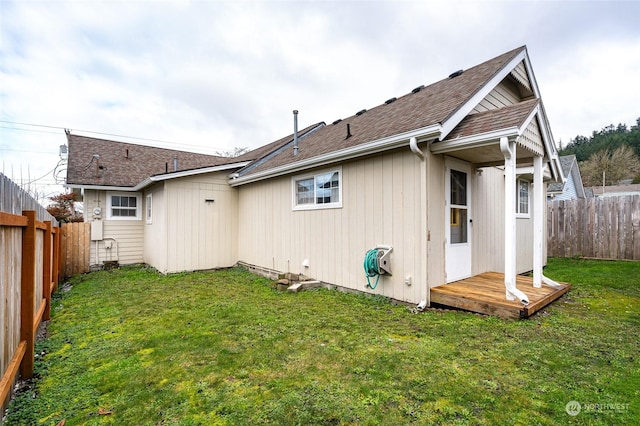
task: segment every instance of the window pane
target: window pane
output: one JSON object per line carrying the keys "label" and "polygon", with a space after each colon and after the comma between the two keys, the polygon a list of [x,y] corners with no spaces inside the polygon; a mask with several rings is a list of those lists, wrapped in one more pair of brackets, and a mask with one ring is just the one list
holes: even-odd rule
{"label": "window pane", "polygon": [[129,205],[129,197],[120,197],[120,202],[121,202],[120,206],[123,207],[128,207]]}
{"label": "window pane", "polygon": [[467,174],[463,172],[455,170],[450,170],[450,187],[451,185],[450,194],[450,201],[452,205],[467,205],[466,189],[467,183]]}
{"label": "window pane", "polygon": [[135,197],[128,197],[129,199],[129,207],[133,207],[133,208],[137,207],[137,198]]}
{"label": "window pane", "polygon": [[296,181],[296,202],[298,205],[303,204],[314,204],[314,179],[312,178],[305,179]]}
{"label": "window pane", "polygon": [[329,173],[316,176],[316,203],[321,204],[339,202],[339,182],[338,171],[333,173]]}
{"label": "window pane", "polygon": [[112,205],[113,207],[117,207],[121,205],[120,202],[120,198],[122,197],[116,196],[112,196]]}
{"label": "window pane", "polygon": [[521,214],[528,214],[529,200],[529,183],[525,181],[518,181],[518,207],[517,211]]}
{"label": "window pane", "polygon": [[450,212],[451,216],[450,223],[450,240],[452,244],[463,243],[467,243],[467,209],[451,208]]}

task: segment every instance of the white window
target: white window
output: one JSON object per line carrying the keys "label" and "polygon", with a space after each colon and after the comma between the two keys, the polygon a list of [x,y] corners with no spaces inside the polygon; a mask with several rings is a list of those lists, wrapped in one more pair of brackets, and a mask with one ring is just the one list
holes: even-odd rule
{"label": "white window", "polygon": [[523,217],[527,218],[530,217],[530,200],[529,195],[530,191],[529,189],[531,184],[527,181],[522,179],[518,179],[516,187],[516,213],[517,217]]}
{"label": "white window", "polygon": [[133,193],[117,193],[107,192],[107,219],[112,220],[141,220],[141,204],[140,195]]}
{"label": "white window", "polygon": [[332,208],[342,208],[342,168],[327,170],[312,174],[297,176],[292,178],[293,210],[302,210]]}
{"label": "white window", "polygon": [[152,195],[151,193],[146,195],[146,223],[151,224],[152,222]]}

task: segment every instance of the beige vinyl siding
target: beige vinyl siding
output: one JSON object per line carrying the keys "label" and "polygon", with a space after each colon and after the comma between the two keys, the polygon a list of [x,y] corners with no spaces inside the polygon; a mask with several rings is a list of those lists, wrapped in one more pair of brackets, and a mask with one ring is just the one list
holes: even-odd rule
{"label": "beige vinyl siding", "polygon": [[434,287],[446,283],[445,246],[446,233],[445,226],[445,210],[444,206],[445,196],[445,179],[446,175],[445,160],[445,156],[441,155],[434,155],[428,152],[426,157],[428,181],[427,186],[427,194],[428,198],[427,205],[428,214],[427,225],[427,253],[428,277],[429,287]]}
{"label": "beige vinyl siding", "polygon": [[[98,206],[102,207],[103,237],[103,241],[90,241],[91,253],[90,261],[92,265],[102,265],[104,261],[116,260],[123,265],[129,264],[144,263],[144,257],[143,253],[144,247],[143,241],[144,235],[144,199],[141,195],[142,220],[106,220],[107,214],[106,209],[107,203],[105,191],[85,190],[84,199],[85,222],[89,222],[95,220],[93,216],[93,209]],[[112,244],[112,249],[105,249],[105,240],[113,239],[117,242]],[[130,192],[132,196],[140,193]]]}
{"label": "beige vinyl siding", "polygon": [[[167,222],[164,183],[160,183],[145,191],[143,195],[143,200],[145,204],[145,209],[143,213],[144,231],[144,262],[163,272],[167,272]],[[148,224],[146,215],[147,209],[147,197],[150,193],[152,197],[152,222]]]}
{"label": "beige vinyl siding", "polygon": [[[473,196],[474,207],[473,220],[473,230],[474,234],[473,247],[473,275],[485,272],[504,272],[504,173],[502,169],[495,167],[482,168],[482,174],[474,177]],[[533,270],[533,218],[516,218],[516,247],[517,251],[516,262],[516,273],[523,273]],[[530,189],[530,211],[533,212],[533,204],[532,189]]]}
{"label": "beige vinyl siding", "polygon": [[[165,204],[167,243],[167,253],[166,272],[173,272],[189,270],[200,270],[232,266],[238,261],[238,212],[237,189],[230,187],[227,182],[228,173],[223,172],[165,181]],[[258,204],[253,208],[264,214],[262,206]]]}
{"label": "beige vinyl siding", "polygon": [[[239,235],[239,259],[247,263],[281,271],[300,272],[319,280],[351,289],[381,294],[398,300],[416,302],[424,298],[426,278],[421,276],[419,241],[420,237],[420,167],[418,158],[407,149],[365,159],[342,164],[343,208],[297,211],[292,211],[292,175],[240,186],[239,195],[240,228]],[[366,281],[363,269],[364,253],[378,244],[387,244],[393,246],[392,261],[393,276],[383,276],[375,291],[365,289]],[[404,285],[406,275],[412,276],[412,286]],[[301,265],[306,258],[310,262],[307,269]],[[331,167],[319,169],[329,171]]]}
{"label": "beige vinyl siding", "polygon": [[473,110],[471,114],[497,109],[502,107],[516,104],[521,102],[521,97],[515,82],[509,79],[505,79],[488,94]]}

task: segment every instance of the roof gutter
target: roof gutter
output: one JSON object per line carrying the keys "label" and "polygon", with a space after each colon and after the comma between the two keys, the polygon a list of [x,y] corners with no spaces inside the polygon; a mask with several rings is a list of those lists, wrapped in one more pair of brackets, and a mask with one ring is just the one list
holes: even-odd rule
{"label": "roof gutter", "polygon": [[245,161],[243,162],[233,163],[197,169],[187,170],[152,176],[147,178],[133,187],[129,186],[94,185],[72,184],[65,184],[62,186],[69,188],[77,188],[81,189],[114,191],[129,192],[137,192],[156,182],[196,175],[233,169],[238,169],[250,164],[250,161]]}
{"label": "roof gutter", "polygon": [[512,127],[503,129],[450,140],[446,140],[441,142],[436,142],[431,145],[431,153],[438,154],[458,151],[470,148],[499,144],[501,138],[506,137],[511,139],[515,139],[520,135],[518,127]]}
{"label": "roof gutter", "polygon": [[238,177],[234,177],[228,182],[232,186],[237,186],[308,169],[314,167],[318,167],[346,160],[406,146],[410,143],[411,138],[418,140],[434,139],[439,137],[441,130],[441,126],[438,124],[399,134],[367,143],[324,154],[311,158],[254,173],[250,175]]}

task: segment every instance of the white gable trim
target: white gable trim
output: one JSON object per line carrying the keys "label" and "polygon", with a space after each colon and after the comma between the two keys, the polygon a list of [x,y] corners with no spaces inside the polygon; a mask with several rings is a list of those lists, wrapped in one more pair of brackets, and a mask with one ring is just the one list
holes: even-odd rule
{"label": "white gable trim", "polygon": [[[442,124],[442,132],[440,136],[440,141],[444,140],[447,136],[473,109],[521,62],[527,57],[526,53],[526,49],[524,49],[510,61],[464,104],[447,119]],[[527,66],[527,71],[531,76],[530,68]],[[538,92],[536,91],[536,97]]]}

